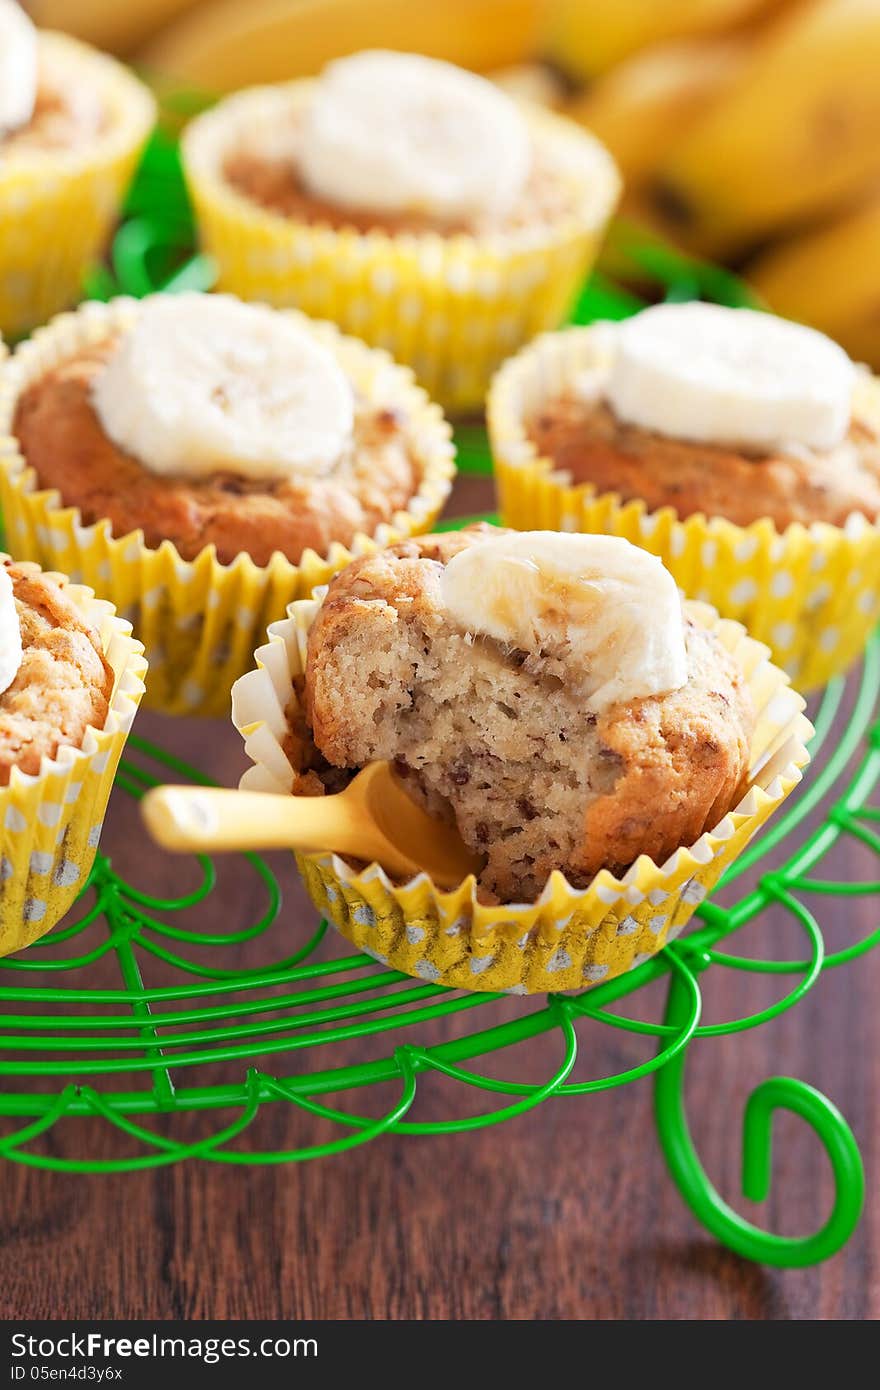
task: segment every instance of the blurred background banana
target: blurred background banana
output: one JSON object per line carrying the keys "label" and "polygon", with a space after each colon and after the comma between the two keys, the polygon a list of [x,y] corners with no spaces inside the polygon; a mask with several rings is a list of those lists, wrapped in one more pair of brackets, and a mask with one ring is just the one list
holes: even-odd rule
{"label": "blurred background banana", "polygon": [[738,253],[772,233],[836,208],[880,175],[880,3],[876,0],[813,0],[786,14],[755,40],[748,60],[736,79],[657,167],[656,202],[672,228],[687,242],[712,255]]}
{"label": "blurred background banana", "polygon": [[545,0],[442,0],[442,4],[418,0],[246,0],[203,0],[158,34],[140,55],[145,63],[165,76],[209,91],[224,92],[250,83],[278,81],[314,73],[335,56],[378,47],[420,52],[475,69],[485,70],[516,64],[533,55],[539,47]]}
{"label": "blurred background banana", "polygon": [[200,0],[116,0],[116,4],[110,0],[30,0],[25,6],[40,27],[64,30],[106,51],[127,56],[185,10],[195,8]]}
{"label": "blurred background banana", "polygon": [[729,31],[760,12],[778,8],[779,0],[551,0],[548,9],[544,48],[546,56],[574,79],[587,81],[605,72],[630,55],[654,43],[673,38],[714,34]]}
{"label": "blurred background banana", "polygon": [[[40,25],[63,28],[137,62],[158,85],[210,94],[317,72],[329,59],[367,46],[421,51],[489,74],[516,95],[558,106],[594,130],[616,156],[626,180],[625,215],[676,246],[742,269],[769,306],[836,336],[852,354],[880,367],[880,0],[124,0],[31,0],[29,7]],[[605,264],[619,276],[626,267],[612,235]]]}
{"label": "blurred background banana", "polygon": [[659,167],[668,154],[738,76],[746,64],[749,47],[747,38],[724,36],[716,38],[695,38],[665,43],[650,47],[624,60],[571,100],[566,112],[589,127],[612,150],[628,187],[633,190]]}
{"label": "blurred background banana", "polygon": [[871,201],[817,228],[769,248],[746,267],[747,276],[756,289],[780,313],[806,322],[836,338],[853,357],[880,369],[880,190]]}

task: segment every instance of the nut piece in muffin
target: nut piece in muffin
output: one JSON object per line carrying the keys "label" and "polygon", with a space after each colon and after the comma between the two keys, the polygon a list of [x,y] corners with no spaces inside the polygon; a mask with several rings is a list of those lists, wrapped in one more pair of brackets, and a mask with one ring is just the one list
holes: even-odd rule
{"label": "nut piece in muffin", "polygon": [[[243,551],[261,567],[278,551],[296,565],[308,548],[325,556],[336,541],[349,546],[360,533],[370,535],[412,504],[429,469],[422,420],[411,418],[399,372],[379,353],[366,376],[373,387],[368,398],[348,369],[354,353],[368,351],[294,312],[284,313],[222,295],[156,296],[132,307],[130,327],[112,326],[59,357],[20,392],[11,429],[41,488],[57,489],[64,505],[78,507],[86,524],[108,518],[117,537],[139,529],[151,548],[169,539],[187,561],[213,545],[220,563],[229,564]],[[445,435],[444,474],[452,474],[451,448]]]}
{"label": "nut piece in muffin", "polygon": [[310,631],[305,679],[305,711],[319,759],[305,777],[332,786],[339,769],[355,769],[375,759],[392,759],[413,794],[437,814],[454,819],[467,845],[487,858],[480,885],[503,901],[531,901],[540,894],[552,869],[561,869],[575,887],[585,886],[602,867],[620,875],[642,853],[660,862],[724,818],[747,780],[754,715],[742,673],[714,635],[684,613],[671,578],[656,559],[617,538],[509,532],[482,527],[403,543],[356,561],[332,581]]}
{"label": "nut piece in muffin", "polygon": [[65,592],[67,580],[60,576],[43,573],[37,565],[6,560],[0,568],[0,786],[7,786],[14,766],[28,774],[38,774],[43,757],[54,759],[62,746],[81,747],[87,728],[104,728],[113,688],[113,672],[102,651],[98,635],[84,620],[81,613]]}
{"label": "nut piece in muffin", "polygon": [[535,399],[524,421],[534,451],[574,484],[590,483],[599,493],[615,493],[625,502],[640,498],[650,511],[671,506],[682,521],[697,512],[745,526],[767,516],[781,532],[792,523],[824,522],[841,527],[854,512],[874,521],[880,514],[880,407],[869,377],[858,374],[840,347],[813,330],[756,311],[691,304],[652,307],[618,326],[605,324],[583,331],[582,368]]}

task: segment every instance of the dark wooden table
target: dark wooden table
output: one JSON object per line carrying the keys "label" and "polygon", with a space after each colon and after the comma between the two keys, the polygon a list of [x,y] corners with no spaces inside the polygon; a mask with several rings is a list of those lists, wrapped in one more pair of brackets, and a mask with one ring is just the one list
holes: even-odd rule
{"label": "dark wooden table", "polygon": [[[254,1317],[528,1319],[718,1318],[779,1319],[876,1317],[880,1312],[880,1009],[880,951],[854,965],[827,973],[803,1003],[771,1024],[736,1037],[699,1043],[689,1054],[687,1100],[694,1135],[707,1169],[726,1197],[769,1228],[792,1234],[817,1229],[831,1202],[830,1170],[816,1139],[799,1121],[783,1117],[777,1125],[773,1190],[765,1207],[753,1209],[738,1196],[742,1110],[750,1090],[770,1074],[790,1074],[814,1083],[839,1105],[855,1130],[867,1165],[868,1201],[863,1221],[848,1247],[821,1268],[781,1272],[748,1264],[718,1247],[688,1214],[668,1177],[654,1132],[650,1080],[613,1092],[551,1103],[500,1127],[442,1139],[385,1138],[335,1158],[290,1166],[237,1169],[197,1162],[131,1175],[70,1177],[5,1164],[0,1189],[0,1300],[5,1317]],[[177,723],[143,713],[138,731],[232,784],[244,766],[239,738],[222,723]],[[714,1020],[759,1008],[782,992],[782,985],[716,970],[706,977],[707,1016]],[[168,881],[167,860],[138,839],[134,819],[114,809],[102,844],[118,864],[151,884]],[[610,1072],[647,1055],[643,1042],[591,1024],[582,1031],[579,1077]],[[877,926],[876,898],[827,902],[822,920],[830,941],[840,945]],[[270,1146],[284,1148],[326,1137],[324,1123],[277,1104],[267,1117]],[[516,1077],[540,1080],[559,1062],[559,1038],[545,1038],[517,1051]],[[286,948],[314,923],[314,913],[288,873],[284,927]],[[790,925],[781,913],[764,915],[742,950],[784,952]],[[834,861],[839,877],[876,878],[868,858],[849,846]],[[440,1118],[450,1112],[441,1086],[420,1088],[419,1117]],[[233,883],[224,896],[227,923],[247,920],[249,890]],[[459,488],[458,509],[466,513],[486,505],[484,485],[469,483]],[[108,1129],[103,1153],[126,1152],[124,1139]],[[441,1035],[434,1023],[419,1035],[427,1043]]]}

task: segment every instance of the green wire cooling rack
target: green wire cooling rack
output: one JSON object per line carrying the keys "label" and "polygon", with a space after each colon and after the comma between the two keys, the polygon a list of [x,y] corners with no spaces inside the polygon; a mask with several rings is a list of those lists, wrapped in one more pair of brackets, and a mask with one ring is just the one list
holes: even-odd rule
{"label": "green wire cooling rack", "polygon": [[[143,891],[99,852],[88,886],[66,924],[18,956],[0,962],[0,1155],[19,1164],[79,1173],[143,1169],[193,1158],[240,1165],[293,1162],[342,1152],[387,1134],[450,1134],[500,1123],[554,1098],[570,1099],[654,1076],[656,1129],[673,1178],[689,1208],[716,1238],[746,1258],[778,1266],[806,1266],[828,1258],[846,1242],[859,1220],[864,1194],[863,1167],[854,1136],[834,1104],[815,1089],[791,1077],[770,1078],[751,1092],[743,1123],[743,1193],[755,1201],[769,1193],[773,1116],[784,1109],[805,1119],[827,1152],[834,1178],[834,1207],[822,1228],[801,1238],[775,1235],[745,1220],[721,1198],[701,1165],[685,1116],[685,1059],[696,1040],[750,1030],[794,1007],[826,971],[852,961],[880,942],[880,929],[848,948],[826,953],[819,923],[803,897],[880,895],[880,882],[840,882],[822,872],[836,845],[849,838],[880,854],[880,809],[869,804],[880,774],[880,640],[873,640],[858,677],[829,685],[815,714],[814,767],[799,794],[728,872],[712,899],[699,906],[697,928],[627,975],[579,994],[520,999],[455,992],[392,972],[365,955],[329,955],[326,921],[283,960],[276,943],[287,941],[278,876],[259,855],[235,856],[234,873],[245,902],[264,900],[256,919],[237,929],[217,926],[235,906],[210,859],[198,858],[197,883],[183,895]],[[210,287],[213,268],[197,254],[173,141],[159,135],[149,147],[106,268],[94,271],[86,287],[90,296]],[[729,303],[749,302],[746,288],[725,272],[684,259],[618,229],[642,278],[654,280],[670,298],[705,296]],[[742,1018],[702,1025],[700,979],[709,969],[792,979],[785,997]],[[588,1020],[653,1041],[653,1056],[614,1075],[573,1081],[579,1033]],[[165,778],[211,779],[133,735],[117,778],[114,809]],[[805,938],[801,959],[761,959],[730,953],[728,939],[771,909],[793,920]],[[301,1147],[273,1147],[253,1140],[256,1119],[272,1102],[325,1124],[327,1140]],[[491,1070],[516,1067],[514,1046],[558,1034],[562,1061],[542,1083],[500,1079]],[[641,301],[595,276],[576,310],[579,319],[625,315]],[[445,1077],[449,1117],[428,1122],[410,1118],[421,1078]],[[662,1020],[653,1023],[615,1009],[659,981],[666,985]],[[459,431],[460,459],[464,471],[488,471],[484,434],[477,426]],[[52,1133],[60,1121],[77,1120],[78,1158],[57,1152]],[[106,1157],[106,1126],[127,1135],[131,1153]],[[366,1094],[380,1106],[378,1115],[359,1113]],[[261,964],[246,963],[262,947]]]}

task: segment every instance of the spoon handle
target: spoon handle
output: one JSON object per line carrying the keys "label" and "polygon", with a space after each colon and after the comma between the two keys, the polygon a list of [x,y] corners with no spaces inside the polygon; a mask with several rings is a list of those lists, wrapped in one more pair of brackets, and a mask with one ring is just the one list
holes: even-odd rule
{"label": "spoon handle", "polygon": [[270,793],[187,786],[162,786],[151,789],[140,804],[149,833],[163,848],[173,851],[237,851],[283,848],[310,851],[332,851],[343,854],[363,852],[363,832],[345,799],[339,796],[315,797],[287,797]]}

